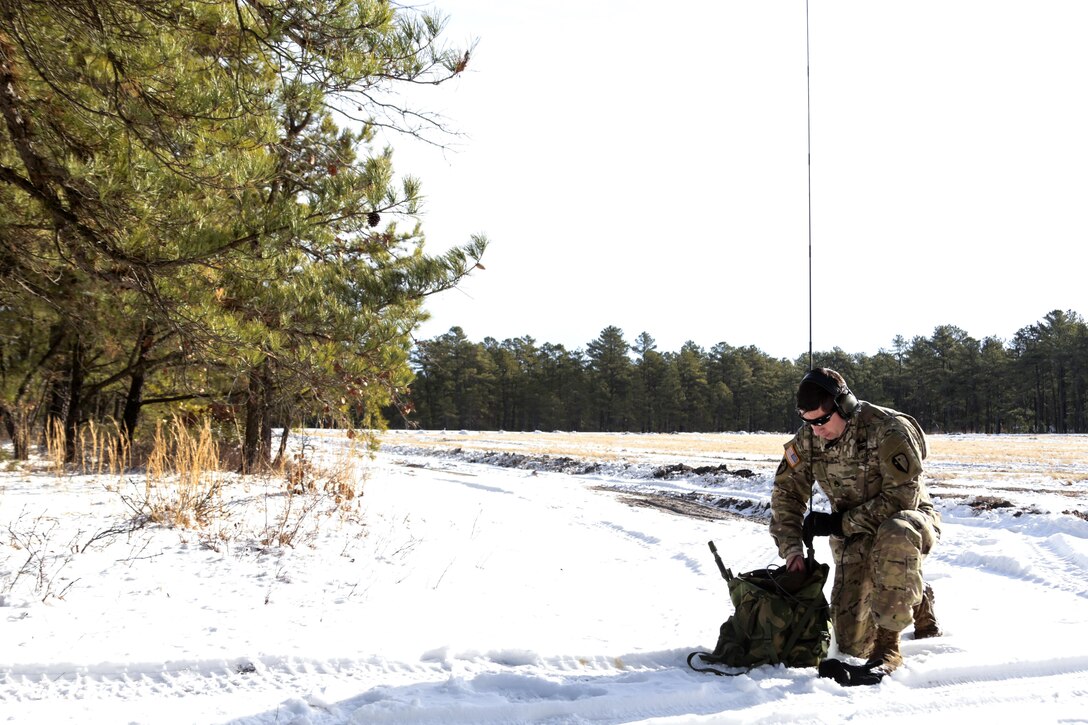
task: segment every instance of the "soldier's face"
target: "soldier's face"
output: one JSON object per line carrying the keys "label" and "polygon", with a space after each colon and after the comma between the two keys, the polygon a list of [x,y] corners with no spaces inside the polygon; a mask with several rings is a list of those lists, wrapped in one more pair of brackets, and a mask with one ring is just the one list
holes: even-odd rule
{"label": "soldier's face", "polygon": [[[834,440],[841,436],[846,426],[846,421],[839,413],[828,408],[822,408],[818,410],[805,412],[801,417],[812,429],[814,434],[825,440]],[[826,422],[819,424],[815,421],[820,421],[826,418]]]}

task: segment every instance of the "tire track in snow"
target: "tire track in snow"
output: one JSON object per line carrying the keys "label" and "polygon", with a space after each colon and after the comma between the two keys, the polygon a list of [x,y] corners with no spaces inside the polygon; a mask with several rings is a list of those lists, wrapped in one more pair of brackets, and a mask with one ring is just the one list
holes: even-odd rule
{"label": "tire track in snow", "polygon": [[225,692],[278,690],[287,691],[311,688],[322,681],[358,682],[363,685],[369,678],[386,676],[390,670],[402,672],[407,680],[415,680],[422,674],[432,673],[437,677],[442,676],[443,668],[433,663],[393,664],[379,658],[367,660],[337,659],[322,660],[267,656],[262,658],[181,662],[120,664],[108,662],[84,665],[17,665],[0,670],[0,700],[10,702],[59,698],[99,699],[114,698],[138,698],[149,692],[178,697],[220,695]]}
{"label": "tire track in snow", "polygon": [[[941,664],[931,667],[909,668],[892,676],[892,681],[913,688],[929,688],[952,687],[966,683],[995,682],[1006,683],[1010,681],[1081,676],[1088,671],[1088,655],[1073,655],[1075,656],[989,664],[972,663],[968,664]],[[999,689],[1004,690],[1005,684]]]}
{"label": "tire track in snow", "polygon": [[1022,533],[1000,529],[967,525],[946,524],[945,534],[931,555],[931,559],[957,567],[983,571],[991,574],[1017,579],[1052,590],[1064,592],[1088,599],[1088,591],[1085,587],[1085,573],[1088,568],[1088,541],[1060,533],[1044,537],[1026,536]]}
{"label": "tire track in snow", "polygon": [[634,541],[641,546],[647,548],[661,543],[660,539],[652,535],[628,529],[621,525],[608,521],[602,521],[601,525],[610,529],[616,531]]}
{"label": "tire track in snow", "polygon": [[483,653],[445,654],[441,657],[425,657],[417,662],[392,661],[378,657],[363,659],[312,659],[276,656],[183,662],[147,663],[122,663],[107,662],[90,664],[16,665],[0,669],[0,701],[42,700],[56,698],[94,699],[136,697],[147,692],[185,697],[238,691],[295,690],[312,687],[321,681],[357,682],[364,686],[375,678],[386,679],[390,671],[401,673],[406,682],[418,682],[421,677],[440,681],[448,678],[450,670],[467,667],[484,671],[530,671],[549,676],[641,670],[673,669],[686,653],[676,652],[640,653],[619,657],[607,655],[532,657],[501,651]]}

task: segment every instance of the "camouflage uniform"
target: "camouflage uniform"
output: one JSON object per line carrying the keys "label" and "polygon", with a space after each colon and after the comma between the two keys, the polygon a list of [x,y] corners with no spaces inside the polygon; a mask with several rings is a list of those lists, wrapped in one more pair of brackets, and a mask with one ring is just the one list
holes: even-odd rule
{"label": "camouflage uniform", "polygon": [[838,649],[845,654],[868,657],[878,626],[899,633],[912,622],[912,608],[921,602],[923,593],[922,562],[940,536],[940,519],[924,487],[922,461],[927,453],[924,436],[916,421],[908,415],[861,401],[838,440],[826,441],[817,437],[804,425],[785,446],[785,454],[777,471],[772,494],[770,532],[783,558],[804,553],[801,535],[803,518],[809,505],[812,486],[815,481],[828,498],[834,510],[844,512],[842,523],[844,537],[830,536],[830,543],[837,569],[832,592],[831,608]]}

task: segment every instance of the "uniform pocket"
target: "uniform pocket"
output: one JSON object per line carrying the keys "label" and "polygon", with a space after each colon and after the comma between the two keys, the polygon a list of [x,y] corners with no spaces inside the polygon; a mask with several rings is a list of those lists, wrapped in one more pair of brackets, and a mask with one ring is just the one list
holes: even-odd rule
{"label": "uniform pocket", "polygon": [[937,538],[931,518],[920,511],[914,510],[900,512],[897,516],[908,522],[913,529],[918,533],[920,539],[919,546],[920,553],[924,556],[928,554],[935,543]]}

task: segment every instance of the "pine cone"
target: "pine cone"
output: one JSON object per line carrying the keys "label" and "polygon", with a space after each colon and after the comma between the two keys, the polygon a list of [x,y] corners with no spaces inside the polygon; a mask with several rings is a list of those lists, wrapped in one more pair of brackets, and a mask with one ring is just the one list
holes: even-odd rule
{"label": "pine cone", "polygon": [[375,211],[371,211],[367,216],[367,221],[370,227],[376,227],[380,222],[380,214]]}

